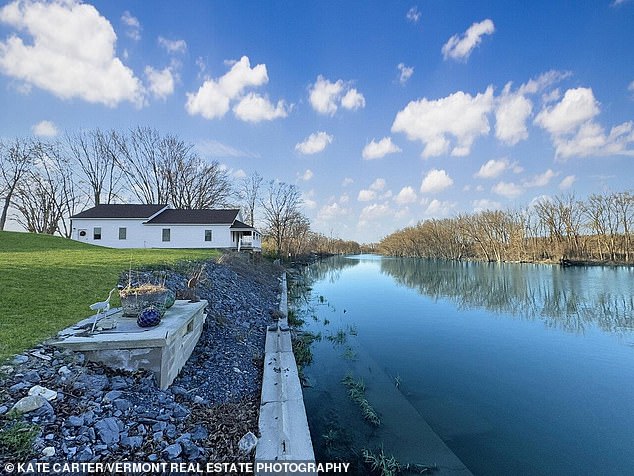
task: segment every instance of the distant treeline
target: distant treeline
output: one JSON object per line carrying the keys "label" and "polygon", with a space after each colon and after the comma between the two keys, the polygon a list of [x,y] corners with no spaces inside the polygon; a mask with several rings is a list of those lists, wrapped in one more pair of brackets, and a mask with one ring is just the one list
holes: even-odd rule
{"label": "distant treeline", "polygon": [[632,229],[634,225],[634,195],[631,191],[605,194],[594,194],[583,200],[578,200],[572,195],[560,196],[550,199],[544,199],[522,210],[489,210],[477,213],[459,215],[453,218],[427,220],[395,232],[381,240],[378,249],[381,254],[394,256],[467,260],[532,262],[555,261],[572,262],[576,261],[626,263],[634,263],[634,250],[632,244]]}

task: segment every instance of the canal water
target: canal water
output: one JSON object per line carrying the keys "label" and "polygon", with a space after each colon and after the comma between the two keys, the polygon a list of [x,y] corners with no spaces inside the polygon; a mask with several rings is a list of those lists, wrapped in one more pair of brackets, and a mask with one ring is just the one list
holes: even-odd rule
{"label": "canal water", "polygon": [[[462,263],[359,255],[333,258],[311,265],[292,289],[292,302],[306,329],[319,338],[312,344],[313,362],[302,370],[310,386],[304,389],[306,409],[318,461],[355,461],[357,474],[365,470],[360,462],[364,450],[393,456],[403,464],[434,465],[433,459],[425,453],[419,431],[427,424],[475,475],[516,474],[529,475],[634,474],[634,269],[625,267],[562,267],[525,264]],[[365,383],[365,399],[381,419],[380,426],[371,425],[362,415],[361,406],[351,400],[342,381],[347,375]]]}

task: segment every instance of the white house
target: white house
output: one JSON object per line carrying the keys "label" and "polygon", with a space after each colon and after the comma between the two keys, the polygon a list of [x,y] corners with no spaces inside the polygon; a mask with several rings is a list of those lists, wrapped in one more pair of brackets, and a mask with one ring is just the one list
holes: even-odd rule
{"label": "white house", "polygon": [[72,223],[72,239],[96,245],[115,248],[214,248],[261,251],[261,234],[254,228],[240,221],[241,215],[239,209],[171,209],[168,205],[156,204],[107,204],[93,207],[71,217]]}

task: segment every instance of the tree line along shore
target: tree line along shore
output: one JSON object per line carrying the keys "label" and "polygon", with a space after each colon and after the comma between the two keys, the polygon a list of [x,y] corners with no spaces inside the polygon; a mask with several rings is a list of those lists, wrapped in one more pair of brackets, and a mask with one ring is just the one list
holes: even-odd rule
{"label": "tree line along shore", "polygon": [[571,194],[552,198],[541,198],[525,208],[516,210],[488,210],[470,214],[461,214],[452,218],[426,220],[392,233],[380,241],[377,248],[379,253],[390,256],[430,258],[456,260],[476,260],[490,262],[535,262],[560,263],[564,265],[585,264],[634,264],[634,253],[632,230],[634,223],[634,193],[627,191],[591,195],[582,201]]}

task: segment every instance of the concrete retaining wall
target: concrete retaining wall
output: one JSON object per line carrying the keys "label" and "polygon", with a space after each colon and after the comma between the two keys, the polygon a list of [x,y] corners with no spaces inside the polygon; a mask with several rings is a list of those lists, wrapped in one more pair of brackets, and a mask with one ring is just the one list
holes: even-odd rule
{"label": "concrete retaining wall", "polygon": [[268,328],[266,337],[263,380],[259,421],[259,430],[261,435],[256,448],[256,462],[291,461],[314,462],[314,453],[303,400],[303,396],[296,363],[292,349],[290,332],[287,319],[288,309],[286,276],[284,274],[281,281],[281,293],[280,310],[283,316],[279,319],[279,323]]}

